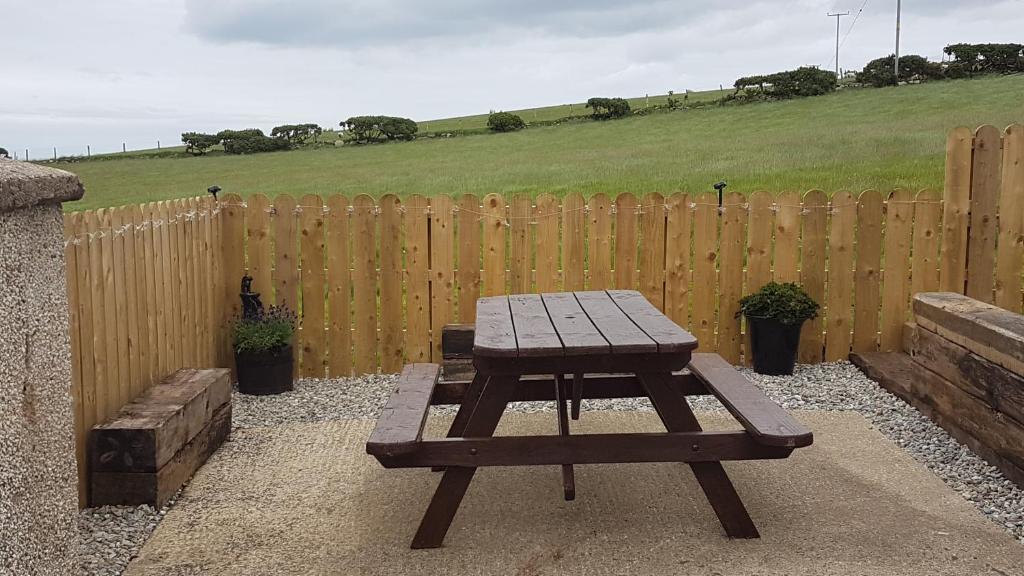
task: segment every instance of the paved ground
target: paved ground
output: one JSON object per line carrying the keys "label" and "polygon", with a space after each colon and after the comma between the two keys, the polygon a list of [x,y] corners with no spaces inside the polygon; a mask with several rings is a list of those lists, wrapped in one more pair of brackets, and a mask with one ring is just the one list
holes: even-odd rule
{"label": "paved ground", "polygon": [[[764,537],[756,541],[731,541],[725,537],[687,469],[680,465],[610,465],[578,467],[576,502],[562,502],[558,467],[485,469],[477,475],[442,550],[411,551],[407,546],[438,477],[427,470],[385,470],[363,451],[372,421],[356,420],[236,430],[233,437],[199,473],[127,571],[130,576],[219,574],[234,575],[450,574],[539,576],[548,574],[727,575],[1017,575],[1024,562],[1024,548],[913,459],[875,431],[858,414],[809,412],[795,413],[816,432],[816,442],[787,460],[726,465]],[[651,413],[587,412],[578,425],[578,432],[660,430],[656,417]],[[507,415],[499,432],[555,433],[552,413]],[[726,422],[721,414],[700,414],[709,428],[721,428]],[[430,429],[435,434],[444,429],[445,419],[436,418]]]}

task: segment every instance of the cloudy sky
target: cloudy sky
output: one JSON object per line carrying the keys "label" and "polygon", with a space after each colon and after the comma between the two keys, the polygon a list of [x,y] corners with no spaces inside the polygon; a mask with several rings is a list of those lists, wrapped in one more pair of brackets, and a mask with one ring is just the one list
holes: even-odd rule
{"label": "cloudy sky", "polygon": [[[31,156],[84,153],[86,144],[95,152],[148,147],[177,144],[181,131],[272,126],[283,123],[314,122],[333,127],[342,119],[359,114],[401,115],[419,120],[584,100],[595,95],[632,96],[730,85],[736,77],[808,65],[832,66],[836,20],[825,17],[828,11],[863,11],[842,47],[841,66],[852,69],[893,50],[896,0],[650,0],[646,2],[585,0],[0,0],[0,146],[13,150],[32,149]],[[904,0],[903,51],[938,59],[948,42],[1024,42],[1024,0]],[[843,18],[844,35],[855,18]]]}

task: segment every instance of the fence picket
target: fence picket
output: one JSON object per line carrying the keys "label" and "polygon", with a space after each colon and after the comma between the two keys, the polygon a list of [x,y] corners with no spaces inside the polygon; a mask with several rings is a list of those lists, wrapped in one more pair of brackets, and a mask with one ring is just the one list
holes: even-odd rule
{"label": "fence picket", "polygon": [[454,321],[453,298],[454,283],[453,256],[454,233],[452,209],[454,205],[450,197],[441,195],[431,198],[430,251],[431,284],[430,288],[431,300],[431,330],[432,358],[436,361],[441,359],[441,335],[444,326]]}
{"label": "fence picket", "polygon": [[[305,195],[300,200],[299,224],[300,236],[299,250],[301,299],[301,326],[300,339],[301,361],[300,374],[305,377],[320,378],[325,377],[325,358],[326,354],[325,333],[325,271],[324,252],[325,248],[324,233],[324,215],[321,197],[315,195]],[[401,286],[399,281],[398,285],[399,291],[399,307]],[[385,247],[382,241],[382,252]]]}
{"label": "fence picket", "polygon": [[585,216],[584,209],[587,204],[580,193],[569,193],[562,200],[562,247],[563,290],[568,291],[583,290],[585,285]]}
{"label": "fence picket", "polygon": [[854,299],[854,319],[853,352],[870,352],[876,350],[878,337],[880,293],[880,269],[881,263],[883,203],[879,192],[869,189],[859,196],[857,210],[856,265],[854,279],[855,292]]}
{"label": "fence picket", "polygon": [[990,125],[984,125],[977,129],[974,141],[974,150],[971,174],[970,220],[968,245],[967,296],[989,303],[994,302],[994,278],[996,251],[998,208],[1000,189],[1001,155],[1001,135],[998,129]]}
{"label": "fence picket", "polygon": [[912,240],[913,196],[909,190],[896,189],[889,197],[885,211],[884,264],[882,279],[884,286],[881,297],[881,317],[879,346],[882,352],[901,351],[903,326],[907,318],[910,292],[910,269],[909,262]]}
{"label": "fence picket", "polygon": [[117,396],[117,408],[132,399],[131,390],[131,375],[128,320],[128,304],[126,296],[127,278],[125,270],[124,241],[124,207],[108,208],[108,214],[110,219],[107,233],[110,237],[110,246],[112,251],[111,266],[113,277],[113,285],[108,285],[113,297],[115,320],[114,344],[118,363],[117,375],[118,389]]}
{"label": "fence picket", "polygon": [[694,239],[693,268],[693,307],[692,320],[690,325],[691,331],[697,338],[701,349],[707,352],[717,352],[716,332],[717,273],[716,269],[718,248],[718,217],[717,198],[710,194],[700,194],[693,197],[694,209],[693,219]]}
{"label": "fence picket", "polygon": [[637,224],[639,204],[636,197],[630,193],[624,193],[616,197],[615,202],[615,275],[615,287],[619,289],[635,289],[637,280]]}
{"label": "fence picket", "polygon": [[154,313],[156,350],[155,348],[156,366],[154,377],[157,381],[166,375],[170,366],[167,318],[167,301],[165,295],[168,283],[165,279],[164,272],[168,258],[165,252],[162,237],[163,226],[156,225],[161,219],[159,203],[153,202],[146,205],[146,215],[153,224],[148,231],[153,258],[152,267],[153,281],[152,294],[147,286],[147,294],[150,298],[151,309]]}
{"label": "fence picket", "polygon": [[429,234],[428,230],[429,214],[429,202],[423,196],[413,195],[406,200],[405,232],[406,238],[406,273],[407,303],[406,354],[408,362],[430,362],[430,307],[429,278]]}
{"label": "fence picket", "polygon": [[756,191],[748,197],[749,210],[747,262],[746,293],[753,293],[772,280],[772,245],[775,215],[773,208],[774,198],[770,193],[762,191]]}
{"label": "fence picket", "polygon": [[402,367],[405,353],[403,326],[404,307],[403,302],[402,249],[402,204],[396,195],[388,194],[380,198],[380,281],[380,365],[383,372],[391,373],[400,372]]}
{"label": "fence picket", "polygon": [[241,306],[239,297],[241,280],[245,272],[245,255],[244,248],[245,218],[246,214],[240,197],[235,194],[229,194],[224,197],[220,215],[222,240],[221,247],[223,290],[222,324],[227,334],[224,352],[229,366],[235,367],[231,347],[229,326],[232,320],[240,314]]}
{"label": "fence picket", "polygon": [[456,276],[458,296],[457,300],[459,322],[470,323],[475,321],[476,300],[480,297],[481,281],[481,210],[482,202],[475,194],[464,194],[458,198],[457,206],[458,210],[456,220],[458,240],[457,245],[457,265]]}
{"label": "fence picket", "polygon": [[267,196],[258,193],[251,196],[246,200],[248,205],[246,222],[247,232],[247,248],[248,274],[253,278],[252,291],[261,294],[261,301],[266,305],[274,304],[273,261],[271,235],[271,201]]}
{"label": "fence picket", "polygon": [[[800,252],[800,284],[813,300],[824,307],[825,301],[825,238],[828,232],[828,195],[820,190],[812,190],[803,197],[803,229],[801,233]],[[818,317],[807,321],[800,332],[800,342],[799,361],[810,364],[816,364],[821,361],[825,345],[822,331],[824,324],[823,315],[819,313]]]}
{"label": "fence picket", "polygon": [[[85,273],[80,280],[79,289],[83,329],[88,331],[82,333],[83,347],[83,358],[92,358],[93,370],[85,372],[86,378],[83,386],[86,395],[83,401],[83,423],[91,429],[91,425],[104,420],[107,392],[109,385],[105,348],[106,344],[105,327],[105,301],[103,293],[102,254],[101,242],[93,240],[91,235],[100,231],[100,220],[97,211],[88,211],[83,216],[82,233],[89,235],[87,241],[83,241],[79,248],[78,262],[86,264]],[[91,373],[92,381],[88,380]],[[82,295],[89,294],[88,298]]]}
{"label": "fence picket", "polygon": [[802,200],[799,193],[790,191],[781,193],[776,199],[775,237],[773,279],[777,282],[799,282],[800,242],[802,207]]}
{"label": "fence picket", "polygon": [[[83,364],[81,334],[82,326],[78,284],[79,272],[77,260],[77,249],[74,243],[65,242],[66,294],[68,309],[68,322],[70,345],[72,411],[75,440],[75,451],[77,466],[78,488],[78,498],[80,507],[86,506],[88,498],[88,477],[86,465],[86,441],[88,437],[87,430],[84,426],[83,409]],[[80,232],[81,214],[70,214],[64,218],[64,238],[76,238]]]}
{"label": "fence picket", "polygon": [[666,236],[665,312],[676,323],[685,327],[690,324],[689,311],[691,255],[692,239],[692,213],[689,196],[683,193],[675,193],[667,199]]}
{"label": "fence picket", "polygon": [[938,265],[939,253],[939,234],[942,216],[941,194],[933,190],[922,190],[917,194],[914,205],[914,219],[913,228],[911,294],[935,291],[939,290],[939,269]]}
{"label": "fence picket", "polygon": [[658,309],[664,310],[665,245],[665,199],[660,193],[651,193],[642,198],[639,219],[640,250],[638,275],[639,291]]}
{"label": "fence picket", "polygon": [[126,229],[122,238],[125,278],[124,299],[126,303],[128,350],[129,358],[129,397],[134,398],[141,394],[146,384],[143,379],[144,365],[148,358],[143,341],[144,337],[140,323],[145,323],[146,316],[140,314],[140,288],[144,300],[145,281],[144,272],[140,264],[141,244],[137,241],[141,233],[135,229],[141,212],[137,205],[123,208],[122,220]]}
{"label": "fence picket", "polygon": [[719,288],[718,339],[718,352],[729,362],[735,364],[740,363],[742,346],[741,339],[741,321],[737,316],[739,309],[739,300],[743,293],[743,272],[745,237],[745,225],[748,218],[747,210],[744,206],[746,199],[742,193],[732,192],[726,195],[723,201],[723,210],[720,215],[721,227]]}
{"label": "fence picket", "polygon": [[331,378],[346,377],[352,375],[352,333],[351,294],[351,266],[349,232],[350,222],[348,197],[333,195],[327,198],[327,209],[326,236],[329,330],[328,371]]}
{"label": "fence picket", "polygon": [[854,248],[857,213],[856,199],[851,193],[843,191],[834,194],[832,198],[831,221],[829,236],[827,280],[825,362],[831,362],[848,359],[851,347],[852,312],[854,283]]}
{"label": "fence picket", "polygon": [[364,193],[353,198],[353,216],[352,231],[354,327],[354,358],[356,374],[377,373],[378,312],[377,297],[377,276],[376,207],[372,198]]}
{"label": "fence picket", "polygon": [[612,220],[611,211],[613,204],[606,194],[600,193],[591,197],[588,202],[589,213],[587,234],[588,238],[588,274],[589,280],[588,287],[592,290],[612,289]]}
{"label": "fence picket", "polygon": [[[274,232],[274,280],[275,304],[286,306],[293,311],[298,309],[297,237],[296,233],[297,215],[296,211],[297,203],[290,195],[284,194],[275,197],[272,215],[272,225]],[[247,216],[252,213],[253,209],[251,205],[247,211]]]}
{"label": "fence picket", "polygon": [[488,296],[506,294],[506,260],[505,256],[506,246],[505,230],[506,214],[505,202],[501,195],[495,194],[489,194],[483,198],[483,211],[485,215],[482,220],[483,228],[483,281],[482,293]]}
{"label": "fence picket", "polygon": [[558,200],[550,194],[540,194],[536,200],[534,210],[535,233],[534,246],[536,277],[536,292],[557,292],[559,288],[559,250],[552,248],[558,245],[559,239],[559,207]]}
{"label": "fence picket", "polygon": [[1022,312],[1022,285],[1021,270],[1024,265],[1024,124],[1014,124],[1006,128],[1003,138],[1002,151],[1003,152],[998,222],[999,228],[995,289],[995,304],[1005,309],[1018,313]]}
{"label": "fence picket", "polygon": [[973,150],[973,134],[968,128],[960,127],[949,132],[946,145],[946,163],[943,199],[942,239],[940,261],[940,290],[945,291],[963,293],[965,289],[967,258],[967,237],[970,206],[972,158]]}
{"label": "fence picket", "polygon": [[[509,269],[510,293],[530,293],[532,288],[531,229],[532,200],[527,194],[517,194],[511,198],[509,206],[509,246],[510,252]],[[476,318],[468,320],[472,323]]]}

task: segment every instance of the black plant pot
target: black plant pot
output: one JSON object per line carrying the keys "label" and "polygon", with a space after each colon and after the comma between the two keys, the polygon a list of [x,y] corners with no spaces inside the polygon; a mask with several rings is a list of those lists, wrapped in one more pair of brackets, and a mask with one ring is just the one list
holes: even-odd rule
{"label": "black plant pot", "polygon": [[755,372],[766,375],[791,375],[794,370],[799,345],[802,322],[794,325],[786,325],[772,319],[752,318],[748,316],[747,319],[750,333],[753,367]]}
{"label": "black plant pot", "polygon": [[276,352],[250,353],[235,352],[239,391],[246,394],[259,395],[277,394],[293,390],[294,357],[292,347],[288,346]]}

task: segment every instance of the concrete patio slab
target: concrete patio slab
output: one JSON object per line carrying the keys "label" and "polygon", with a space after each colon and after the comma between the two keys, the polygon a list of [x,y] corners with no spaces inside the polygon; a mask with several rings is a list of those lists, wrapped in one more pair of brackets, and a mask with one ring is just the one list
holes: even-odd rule
{"label": "concrete patio slab", "polygon": [[[241,429],[203,468],[127,571],[128,576],[183,575],[503,575],[536,576],[552,574],[738,575],[1017,575],[1024,564],[1024,548],[854,413],[795,412],[815,432],[815,445],[798,451],[788,460],[725,464],[762,535],[761,540],[739,541],[727,539],[686,466],[678,464],[599,465],[576,467],[577,501],[563,502],[559,468],[494,468],[479,470],[441,550],[411,550],[407,547],[440,475],[426,470],[384,470],[363,449],[373,422],[361,420],[272,428]],[[656,416],[650,413],[588,412],[575,425],[574,432],[661,431]],[[508,414],[498,432],[556,434],[554,413]],[[699,416],[709,429],[737,427],[724,413],[703,413]],[[432,419],[427,433],[442,435],[447,419]]]}

